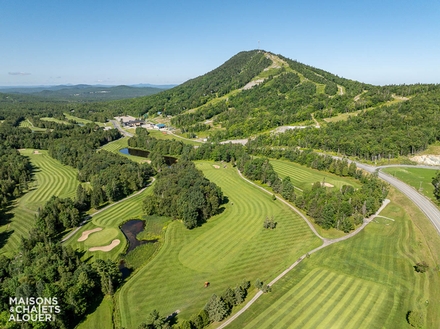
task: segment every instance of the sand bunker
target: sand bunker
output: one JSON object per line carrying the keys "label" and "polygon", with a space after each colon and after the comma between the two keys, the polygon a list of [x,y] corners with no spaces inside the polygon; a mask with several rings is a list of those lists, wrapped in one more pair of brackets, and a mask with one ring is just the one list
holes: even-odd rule
{"label": "sand bunker", "polygon": [[120,244],[120,240],[118,239],[116,239],[112,241],[110,245],[99,247],[95,247],[89,248],[89,251],[102,251],[107,252],[111,250],[116,247],[116,246]]}
{"label": "sand bunker", "polygon": [[98,228],[100,227],[90,230],[84,231],[81,236],[77,241],[80,242],[85,241],[91,233],[97,232],[102,230],[102,228]]}
{"label": "sand bunker", "polygon": [[218,165],[213,165],[214,168],[219,169],[221,167]]}
{"label": "sand bunker", "polygon": [[[324,182],[321,182],[321,186],[330,187],[334,187],[334,185],[326,182],[322,183]],[[314,183],[311,183],[312,186]]]}
{"label": "sand bunker", "polygon": [[37,150],[35,150],[34,149],[33,154],[40,154],[42,153]]}

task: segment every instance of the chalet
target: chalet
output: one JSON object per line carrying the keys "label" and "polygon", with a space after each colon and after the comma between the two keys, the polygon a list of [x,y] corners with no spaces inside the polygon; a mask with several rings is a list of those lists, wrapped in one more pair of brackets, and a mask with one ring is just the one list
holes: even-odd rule
{"label": "chalet", "polygon": [[158,127],[155,129],[162,129],[166,127],[166,125],[162,123],[157,124],[154,126]]}

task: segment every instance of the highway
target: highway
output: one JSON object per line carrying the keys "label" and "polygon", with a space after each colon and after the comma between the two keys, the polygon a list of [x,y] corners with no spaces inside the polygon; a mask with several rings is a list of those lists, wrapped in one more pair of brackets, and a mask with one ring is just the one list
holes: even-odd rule
{"label": "highway", "polygon": [[[378,171],[378,176],[384,180],[404,194],[417,205],[433,224],[439,234],[440,234],[440,209],[435,205],[426,197],[420,194],[417,190],[396,178],[380,171],[382,168],[391,167],[400,167],[404,166],[406,167],[434,169],[440,170],[440,167],[436,166],[412,165],[388,165],[377,167],[356,162],[357,167],[367,171],[371,173]],[[347,159],[348,162],[353,162],[351,161]]]}

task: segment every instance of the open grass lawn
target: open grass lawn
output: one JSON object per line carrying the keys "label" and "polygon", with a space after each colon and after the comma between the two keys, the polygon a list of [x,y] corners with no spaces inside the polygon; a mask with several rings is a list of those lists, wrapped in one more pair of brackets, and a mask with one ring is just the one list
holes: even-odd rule
{"label": "open grass lawn", "polygon": [[358,189],[361,186],[359,182],[349,177],[342,177],[326,172],[320,171],[285,160],[269,160],[277,174],[282,178],[289,176],[293,185],[298,188],[303,189],[310,189],[314,183],[319,181],[331,184],[338,189],[344,185],[350,185]]}
{"label": "open grass lawn", "polygon": [[120,152],[121,149],[129,147],[128,146],[128,137],[123,137],[119,139],[106,144],[100,148],[103,150],[105,150],[128,158],[133,161],[138,162],[138,163],[147,161],[147,159],[143,157],[126,154]]}
{"label": "open grass lawn", "polygon": [[[121,325],[127,329],[136,328],[154,308],[164,315],[168,315],[180,309],[179,319],[187,319],[200,311],[213,293],[220,294],[229,286],[233,287],[245,279],[249,280],[253,283],[258,278],[263,281],[268,282],[296,260],[299,256],[321,244],[320,240],[314,236],[304,221],[284,204],[272,200],[270,196],[240,178],[235,168],[215,169],[212,162],[198,162],[196,167],[203,171],[207,178],[219,185],[229,200],[222,213],[212,218],[201,227],[191,230],[186,230],[181,222],[175,221],[168,225],[163,246],[154,258],[134,275],[120,290],[118,296],[118,304],[121,316]],[[273,215],[278,224],[275,230],[264,230],[263,224],[265,217]],[[204,288],[204,281],[210,281],[210,288]]]}
{"label": "open grass lawn", "polygon": [[435,198],[433,193],[434,189],[432,184],[432,180],[435,175],[437,170],[431,169],[420,168],[400,167],[390,167],[388,168],[383,168],[382,171],[395,177],[409,185],[413,187],[421,193],[429,198],[435,202]]}
{"label": "open grass lawn", "polygon": [[[272,287],[273,291],[265,295],[229,326],[231,328],[348,328],[411,328],[406,319],[407,311],[419,309],[426,313],[426,328],[438,328],[440,317],[438,306],[440,302],[440,278],[437,266],[440,262],[440,238],[434,231],[428,220],[401,194],[393,190],[389,196],[392,201],[381,214],[394,220],[378,218],[367,226],[365,230],[353,238],[327,247],[301,262],[299,266]],[[423,274],[415,272],[413,266],[422,259],[430,265],[429,271]]]}
{"label": "open grass lawn", "polygon": [[59,162],[48,155],[47,151],[41,150],[36,151],[40,154],[35,154],[33,149],[20,150],[21,154],[29,157],[32,164],[35,168],[34,173],[34,182],[30,183],[30,191],[26,193],[20,198],[16,200],[10,210],[6,213],[7,221],[0,222],[0,236],[4,237],[0,242],[0,253],[14,254],[19,245],[21,236],[27,236],[28,232],[34,225],[34,216],[39,207],[43,206],[52,196],[67,197],[74,197],[78,183],[76,176],[76,170],[71,167],[63,165]]}

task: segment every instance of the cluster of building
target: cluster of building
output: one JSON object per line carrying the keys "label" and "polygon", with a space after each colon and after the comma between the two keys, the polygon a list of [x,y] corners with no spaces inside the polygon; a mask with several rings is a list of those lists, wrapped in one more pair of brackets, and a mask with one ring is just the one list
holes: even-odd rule
{"label": "cluster of building", "polygon": [[166,124],[160,123],[156,124],[147,122],[144,120],[137,119],[131,116],[122,116],[120,117],[115,117],[115,119],[119,121],[123,127],[143,127],[147,129],[158,129],[158,130],[166,128]]}

